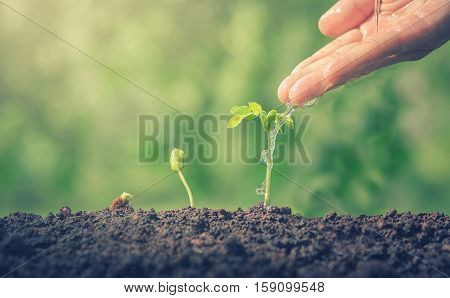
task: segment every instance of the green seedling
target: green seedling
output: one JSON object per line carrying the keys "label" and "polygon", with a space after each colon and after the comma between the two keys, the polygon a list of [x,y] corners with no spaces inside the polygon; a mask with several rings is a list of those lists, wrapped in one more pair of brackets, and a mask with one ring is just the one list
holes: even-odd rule
{"label": "green seedling", "polygon": [[134,197],[130,194],[125,192],[119,196],[114,199],[111,204],[109,208],[111,211],[128,205],[131,201],[133,198]]}
{"label": "green seedling", "polygon": [[285,112],[281,113],[276,110],[271,110],[267,112],[262,109],[261,105],[255,102],[249,102],[247,106],[235,106],[231,108],[230,113],[233,115],[227,124],[227,128],[233,128],[239,125],[244,120],[252,120],[259,117],[260,120],[265,132],[267,140],[267,148],[261,153],[261,159],[266,165],[266,177],[261,186],[257,190],[257,194],[261,195],[264,199],[264,205],[269,207],[270,201],[270,191],[271,175],[273,164],[273,154],[275,147],[276,138],[279,131],[283,132],[284,126],[290,128],[294,128],[294,122],[291,115],[295,108],[294,106],[288,105]]}
{"label": "green seedling", "polygon": [[194,201],[193,197],[192,192],[185,178],[183,173],[184,165],[184,160],[185,154],[183,150],[176,148],[172,150],[170,160],[171,167],[172,171],[177,172],[188,194],[190,202],[190,206],[194,209]]}

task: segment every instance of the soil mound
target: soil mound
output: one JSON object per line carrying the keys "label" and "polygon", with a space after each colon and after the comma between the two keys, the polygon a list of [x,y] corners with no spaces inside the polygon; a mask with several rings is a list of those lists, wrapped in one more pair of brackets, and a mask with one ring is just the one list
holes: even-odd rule
{"label": "soil mound", "polygon": [[424,214],[398,213],[394,210],[380,216],[363,216],[355,217],[330,214],[322,218],[306,218],[292,214],[289,208],[272,207],[268,210],[259,204],[247,210],[232,211],[186,208],[174,211],[134,210],[128,206],[112,211],[108,209],[94,212],[71,212],[70,208],[64,207],[56,214],[50,214],[46,217],[31,214],[15,213],[0,219],[0,276],[13,277],[448,277],[450,273],[450,216],[438,213]]}

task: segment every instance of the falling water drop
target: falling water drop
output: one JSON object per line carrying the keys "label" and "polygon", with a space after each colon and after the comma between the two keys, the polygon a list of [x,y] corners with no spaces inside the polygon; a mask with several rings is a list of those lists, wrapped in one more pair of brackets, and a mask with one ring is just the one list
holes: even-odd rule
{"label": "falling water drop", "polygon": [[266,191],[266,180],[264,180],[260,186],[256,189],[256,194],[264,198]]}
{"label": "falling water drop", "polygon": [[266,149],[261,152],[260,161],[261,163],[266,164],[267,162],[267,160],[268,150]]}
{"label": "falling water drop", "polygon": [[303,104],[302,108],[306,109],[310,108],[315,105],[319,101],[320,97],[317,97],[308,101]]}
{"label": "falling water drop", "polygon": [[377,33],[378,35],[379,27],[380,12],[381,6],[381,0],[375,0],[375,7],[374,11],[375,17],[376,27]]}
{"label": "falling water drop", "polygon": [[263,150],[261,153],[260,161],[266,165],[266,179],[262,183],[256,190],[256,194],[262,197],[266,202],[266,193],[268,196],[270,185],[270,173],[272,169],[273,165],[273,153],[275,148],[276,140],[278,134],[281,128],[297,107],[295,105],[288,103],[290,104],[286,104],[286,109],[284,113],[282,113],[281,118],[277,121],[275,125],[267,134],[267,149]]}

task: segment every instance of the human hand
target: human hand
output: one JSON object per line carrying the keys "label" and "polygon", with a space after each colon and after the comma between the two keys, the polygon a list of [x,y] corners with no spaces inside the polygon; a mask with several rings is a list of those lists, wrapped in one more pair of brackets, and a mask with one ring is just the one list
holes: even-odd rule
{"label": "human hand", "polygon": [[289,102],[301,106],[306,102],[340,86],[351,80],[368,74],[380,68],[404,61],[414,61],[422,58],[447,42],[450,36],[450,9],[449,0],[380,0],[379,11],[379,17],[374,12],[377,0],[340,0],[327,12],[319,19],[319,29],[325,35],[335,38],[333,41],[299,64],[287,78],[283,80],[278,90],[278,98],[284,103]]}

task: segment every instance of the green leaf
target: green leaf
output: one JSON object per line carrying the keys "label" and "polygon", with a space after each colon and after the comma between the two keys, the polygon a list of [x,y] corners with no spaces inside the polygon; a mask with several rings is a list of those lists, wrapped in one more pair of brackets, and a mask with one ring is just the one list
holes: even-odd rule
{"label": "green leaf", "polygon": [[[275,117],[275,125],[279,125],[280,122],[283,116],[283,113],[277,113]],[[280,126],[280,132],[283,133],[284,131],[284,125]]]}
{"label": "green leaf", "polygon": [[272,127],[274,122],[276,118],[277,112],[276,110],[272,110],[268,112],[267,119],[267,132]]}
{"label": "green leaf", "polygon": [[247,116],[246,115],[245,119],[250,120],[252,120],[256,118],[257,116],[258,115],[251,114]]}
{"label": "green leaf", "polygon": [[275,120],[277,113],[277,111],[276,110],[272,110],[268,112],[268,121],[272,121]]}
{"label": "green leaf", "polygon": [[253,115],[257,116],[261,113],[262,109],[261,105],[257,104],[259,103],[253,102],[249,102],[248,105]]}
{"label": "green leaf", "polygon": [[286,123],[285,123],[288,128],[293,129],[294,129],[295,125],[294,121],[291,117],[290,115],[286,120]]}
{"label": "green leaf", "polygon": [[230,109],[230,113],[234,115],[245,116],[252,114],[252,110],[247,106],[234,106]]}
{"label": "green leaf", "polygon": [[277,113],[275,117],[275,124],[277,125],[281,120],[283,116],[283,113]]}
{"label": "green leaf", "polygon": [[244,115],[235,115],[229,120],[227,124],[227,128],[233,128],[239,125],[246,116]]}
{"label": "green leaf", "polygon": [[263,126],[265,131],[268,132],[269,129],[268,124],[267,116],[267,112],[263,111],[261,111],[260,116],[261,122]]}

